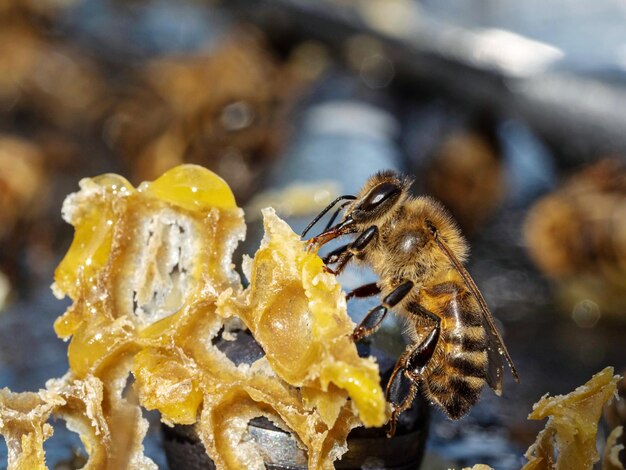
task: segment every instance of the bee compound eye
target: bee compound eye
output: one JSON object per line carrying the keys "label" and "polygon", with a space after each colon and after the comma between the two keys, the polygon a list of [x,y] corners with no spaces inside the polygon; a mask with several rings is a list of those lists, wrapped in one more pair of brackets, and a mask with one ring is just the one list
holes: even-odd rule
{"label": "bee compound eye", "polygon": [[367,195],[359,205],[357,209],[364,211],[369,211],[374,210],[392,197],[400,193],[400,189],[395,183],[386,182],[374,187]]}

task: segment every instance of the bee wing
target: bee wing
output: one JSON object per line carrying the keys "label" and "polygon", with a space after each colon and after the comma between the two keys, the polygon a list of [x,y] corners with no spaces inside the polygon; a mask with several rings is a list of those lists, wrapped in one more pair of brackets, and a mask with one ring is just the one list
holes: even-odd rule
{"label": "bee wing", "polygon": [[515,381],[519,382],[519,376],[508,351],[499,332],[496,327],[493,317],[485,301],[473,280],[467,271],[443,241],[436,235],[435,240],[438,245],[446,255],[453,266],[461,276],[470,292],[474,295],[480,307],[482,313],[483,321],[488,337],[488,369],[487,382],[492,389],[500,396],[502,387],[502,373],[503,365],[502,356],[506,359]]}
{"label": "bee wing", "polygon": [[502,355],[506,353],[507,360],[515,378],[518,380],[517,374],[510,358],[502,341],[501,337],[492,321],[487,321],[487,317],[483,312],[483,320],[488,337],[487,352],[488,360],[487,383],[499,397],[502,391],[503,371],[503,364]]}

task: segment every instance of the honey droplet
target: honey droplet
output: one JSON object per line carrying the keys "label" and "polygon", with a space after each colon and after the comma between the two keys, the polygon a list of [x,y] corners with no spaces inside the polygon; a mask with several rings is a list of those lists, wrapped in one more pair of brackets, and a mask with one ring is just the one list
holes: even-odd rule
{"label": "honey droplet", "polygon": [[166,172],[152,183],[145,183],[140,187],[141,191],[190,211],[207,210],[212,208],[227,209],[236,208],[236,202],[233,194],[226,182],[216,174],[207,169],[197,165],[188,164],[175,167]]}

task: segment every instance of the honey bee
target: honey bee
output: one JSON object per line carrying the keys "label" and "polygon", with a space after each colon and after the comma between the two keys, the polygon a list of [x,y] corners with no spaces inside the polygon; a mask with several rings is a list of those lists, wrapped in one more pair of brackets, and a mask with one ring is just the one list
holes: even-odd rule
{"label": "honey bee", "polygon": [[[485,382],[500,396],[502,388],[503,356],[517,382],[519,377],[487,305],[476,285],[462,264],[467,259],[468,247],[456,224],[441,205],[429,197],[412,197],[409,193],[411,179],[387,170],[371,177],[357,196],[341,196],[319,214],[303,232],[303,237],[318,220],[336,204],[343,201],[321,234],[309,240],[309,248],[313,250],[340,236],[359,233],[357,238],[329,253],[324,259],[325,263],[337,266],[331,271],[338,275],[351,260],[368,265],[379,277],[379,282],[362,286],[347,294],[347,298],[381,295],[382,303],[370,310],[351,335],[356,342],[375,332],[391,308],[406,320],[411,342],[396,363],[386,388],[386,399],[394,407],[389,423],[388,437],[394,434],[399,415],[410,407],[420,387],[428,400],[437,405],[453,420],[465,416],[478,399]],[[340,222],[331,226],[342,209],[346,211]]]}
{"label": "honey bee", "polygon": [[143,64],[133,82],[137,91],[120,100],[113,110],[105,127],[107,138],[129,163],[132,179],[136,181],[153,180],[167,170],[181,163],[196,163],[215,170],[231,184],[239,200],[247,200],[253,195],[263,173],[282,147],[288,128],[287,113],[297,96],[300,81],[286,73],[287,67],[273,55],[260,34],[253,30],[242,28],[225,38],[216,47],[190,55],[168,56]]}

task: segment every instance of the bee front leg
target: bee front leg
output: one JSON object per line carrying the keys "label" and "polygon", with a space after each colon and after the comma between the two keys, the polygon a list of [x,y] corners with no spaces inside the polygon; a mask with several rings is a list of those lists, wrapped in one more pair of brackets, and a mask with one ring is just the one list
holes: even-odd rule
{"label": "bee front leg", "polygon": [[364,337],[369,335],[375,332],[385,317],[389,309],[394,307],[407,296],[413,287],[413,282],[409,280],[406,280],[399,285],[389,294],[384,298],[382,303],[370,310],[361,322],[355,329],[352,335],[353,341],[358,341]]}
{"label": "bee front leg", "polygon": [[345,244],[327,254],[322,260],[325,265],[338,263],[338,265],[335,269],[331,269],[326,266],[327,271],[332,274],[336,275],[340,274],[345,267],[347,263],[353,255],[348,250],[350,244]]}
{"label": "bee front leg", "polygon": [[370,242],[374,239],[378,232],[378,228],[375,226],[371,226],[363,232],[351,243],[344,245],[329,253],[323,260],[325,264],[332,264],[337,263],[337,267],[331,271],[337,275],[341,273],[353,256],[361,254],[366,248]]}
{"label": "bee front leg", "polygon": [[343,255],[348,251],[349,244],[345,244],[330,252],[321,259],[326,264],[332,264],[336,263],[340,260],[342,255]]}
{"label": "bee front leg", "polygon": [[422,372],[432,357],[434,353],[440,334],[440,324],[437,323],[425,340],[420,343],[413,345],[409,345],[397,362],[386,388],[386,398],[394,407],[389,423],[389,429],[386,436],[391,437],[395,434],[398,417],[411,406],[415,397],[419,390],[419,386],[422,379]]}
{"label": "bee front leg", "polygon": [[330,264],[337,264],[334,270],[327,267],[327,271],[335,275],[339,275],[345,268],[347,264],[354,255],[349,251],[348,251],[350,244],[346,244],[332,251],[321,260],[327,265]]}

